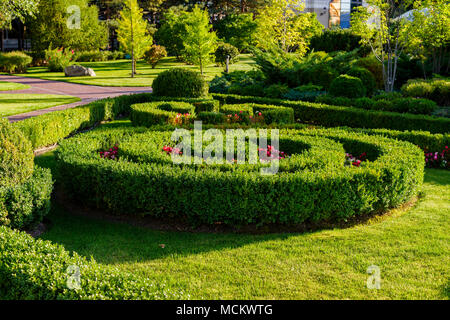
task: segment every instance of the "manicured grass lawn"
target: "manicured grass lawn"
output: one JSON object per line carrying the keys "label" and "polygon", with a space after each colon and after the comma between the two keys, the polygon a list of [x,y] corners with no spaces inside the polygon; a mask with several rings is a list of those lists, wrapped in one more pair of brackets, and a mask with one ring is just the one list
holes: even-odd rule
{"label": "manicured grass lawn", "polygon": [[[137,74],[134,79],[130,77],[131,60],[122,60],[102,62],[84,62],[76,63],[93,69],[96,73],[97,77],[73,77],[69,78],[65,77],[63,72],[47,72],[47,68],[41,67],[29,68],[27,74],[21,74],[21,76],[34,77],[51,80],[65,81],[75,83],[104,86],[150,86],[158,74],[165,70],[175,67],[184,67],[199,70],[197,66],[188,65],[176,61],[175,57],[167,57],[160,62],[154,70],[151,66],[143,61],[137,63]],[[250,55],[241,55],[239,62],[230,66],[230,71],[239,70],[249,70],[253,68],[255,64]],[[215,75],[219,75],[223,71],[223,67],[218,67],[214,65],[209,65],[204,71],[206,78],[210,81]]]}
{"label": "manicured grass lawn", "polygon": [[77,97],[60,95],[36,94],[0,94],[0,117],[10,116],[12,115],[24,113],[36,110],[43,109],[55,106],[67,104],[79,101],[81,100]]}
{"label": "manicured grass lawn", "polygon": [[[42,238],[58,243],[87,257],[94,257],[98,262],[167,282],[174,287],[180,286],[195,299],[448,299],[450,295],[449,271],[450,217],[450,171],[428,169],[426,173],[424,195],[411,210],[395,210],[388,216],[373,219],[367,223],[343,229],[326,230],[301,234],[274,234],[264,235],[218,234],[156,231],[69,213],[59,205],[55,204],[49,217],[53,223],[52,227]],[[367,269],[370,265],[377,265],[381,270],[381,290],[366,289]],[[41,166],[54,167],[53,152],[35,159]]]}
{"label": "manicured grass lawn", "polygon": [[0,81],[0,91],[7,91],[18,90],[22,90],[30,88],[30,86],[18,83],[2,81]]}

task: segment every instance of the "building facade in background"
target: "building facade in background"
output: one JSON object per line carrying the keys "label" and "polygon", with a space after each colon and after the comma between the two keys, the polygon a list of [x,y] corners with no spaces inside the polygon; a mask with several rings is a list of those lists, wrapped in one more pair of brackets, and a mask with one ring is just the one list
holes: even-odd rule
{"label": "building facade in background", "polygon": [[357,7],[367,5],[364,0],[303,0],[305,4],[305,12],[313,12],[317,14],[317,18],[326,28],[330,28],[334,26],[342,28],[350,28],[350,21],[351,13],[355,11]]}

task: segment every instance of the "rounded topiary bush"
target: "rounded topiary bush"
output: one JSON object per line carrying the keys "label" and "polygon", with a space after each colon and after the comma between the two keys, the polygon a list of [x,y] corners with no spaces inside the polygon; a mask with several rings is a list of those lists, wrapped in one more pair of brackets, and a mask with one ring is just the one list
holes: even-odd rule
{"label": "rounded topiary bush", "polygon": [[363,83],[359,78],[346,75],[341,75],[333,80],[330,85],[329,93],[333,96],[339,97],[358,98],[364,97],[366,93],[366,90]]}
{"label": "rounded topiary bush", "polygon": [[160,73],[153,83],[153,91],[155,95],[170,97],[185,97],[194,98],[207,96],[208,92],[208,85],[202,75],[197,72],[183,68],[174,68]]}
{"label": "rounded topiary bush", "polygon": [[0,187],[15,185],[23,182],[32,175],[34,163],[33,161],[34,157],[31,142],[25,138],[22,132],[13,127],[7,120],[0,120]]}
{"label": "rounded topiary bush", "polygon": [[376,82],[375,78],[372,73],[368,70],[364,68],[360,67],[354,67],[349,70],[347,74],[351,76],[359,78],[363,83],[366,90],[366,94],[371,97],[374,93],[376,88]]}

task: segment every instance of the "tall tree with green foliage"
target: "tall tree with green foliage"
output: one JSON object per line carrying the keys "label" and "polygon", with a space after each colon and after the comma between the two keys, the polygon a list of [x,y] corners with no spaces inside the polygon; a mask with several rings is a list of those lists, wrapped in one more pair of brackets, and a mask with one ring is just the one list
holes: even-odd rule
{"label": "tall tree with green foliage", "polygon": [[444,61],[446,56],[450,42],[450,5],[448,0],[418,0],[414,2],[414,9],[407,22],[404,34],[408,41],[407,45],[409,52],[419,57],[424,61],[430,59],[432,63],[432,72],[437,74],[441,73],[442,68],[446,63],[449,68],[450,61]]}
{"label": "tall tree with green foliage", "polygon": [[404,31],[405,29],[406,19],[398,18],[409,8],[410,0],[405,1],[389,0],[366,0],[368,7],[359,7],[357,11],[352,14],[351,23],[353,31],[361,37],[361,42],[370,46],[374,55],[382,65],[384,83],[386,92],[393,92],[396,78],[398,60],[400,56],[404,51],[408,42],[407,35]]}
{"label": "tall tree with green foliage", "polygon": [[186,15],[186,30],[183,43],[184,47],[184,59],[189,62],[199,66],[201,74],[203,74],[203,68],[213,61],[214,53],[217,47],[217,36],[215,32],[211,31],[211,26],[209,22],[209,15],[206,10],[202,10],[199,6],[195,6],[193,10]]}
{"label": "tall tree with green foliage", "polygon": [[38,8],[39,0],[0,0],[0,29],[9,29],[11,25],[11,21],[16,18],[19,18],[23,23],[26,17],[32,16],[36,13]]}
{"label": "tall tree with green foliage", "polygon": [[143,11],[139,6],[136,0],[124,0],[124,8],[120,13],[119,25],[117,30],[118,38],[124,52],[129,54],[131,57],[132,67],[131,78],[136,74],[136,60],[142,58],[147,50],[151,47],[153,41],[152,37],[148,34],[148,23],[143,18]]}
{"label": "tall tree with green foliage", "polygon": [[88,0],[46,0],[40,2],[34,19],[30,21],[29,31],[31,36],[33,50],[43,52],[50,46],[53,48],[71,48],[77,50],[94,50],[104,48],[108,45],[108,32],[105,24],[99,21],[98,16],[98,8],[94,5],[89,5]]}
{"label": "tall tree with green foliage", "polygon": [[264,49],[279,48],[286,52],[296,52],[301,55],[305,54],[312,36],[320,34],[324,28],[319,22],[315,13],[301,13],[304,8],[304,3],[296,0],[271,0],[271,3],[260,11],[256,20],[258,25],[256,38],[258,42],[258,46]]}
{"label": "tall tree with green foliage", "polygon": [[170,54],[176,56],[179,61],[182,56],[184,48],[183,39],[184,35],[186,32],[186,27],[185,19],[187,15],[187,11],[180,9],[174,6],[164,13],[164,17],[163,22],[161,26],[155,34],[155,41],[159,44],[164,46]]}
{"label": "tall tree with green foliage", "polygon": [[217,32],[218,37],[222,39],[226,42],[236,47],[241,51],[249,50],[251,48],[256,44],[256,35],[257,24],[254,20],[252,14],[245,13],[243,14],[232,14],[228,15],[224,18],[215,24],[214,28]]}

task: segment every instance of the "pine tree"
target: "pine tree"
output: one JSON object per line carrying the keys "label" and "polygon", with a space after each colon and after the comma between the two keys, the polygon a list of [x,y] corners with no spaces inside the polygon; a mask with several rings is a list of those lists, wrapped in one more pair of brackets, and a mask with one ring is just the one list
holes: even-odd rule
{"label": "pine tree", "polygon": [[136,0],[124,0],[124,8],[120,13],[119,25],[117,30],[118,38],[124,52],[130,55],[132,60],[132,69],[131,78],[136,74],[136,60],[142,58],[146,51],[151,47],[153,39],[148,33],[147,22],[143,18],[143,11],[139,6]]}

